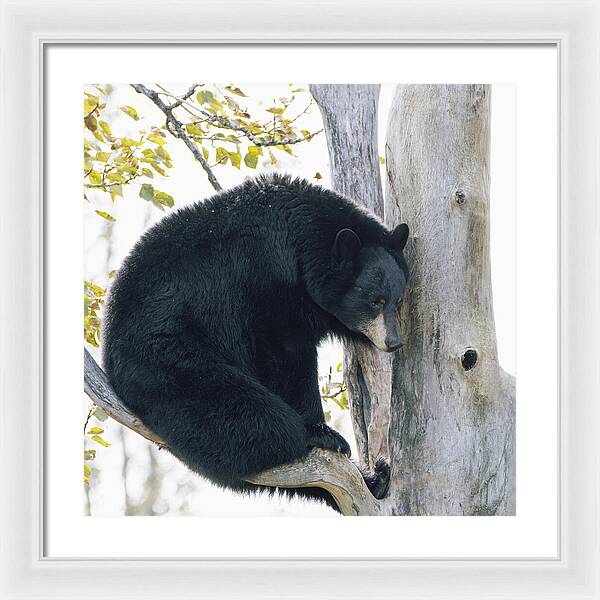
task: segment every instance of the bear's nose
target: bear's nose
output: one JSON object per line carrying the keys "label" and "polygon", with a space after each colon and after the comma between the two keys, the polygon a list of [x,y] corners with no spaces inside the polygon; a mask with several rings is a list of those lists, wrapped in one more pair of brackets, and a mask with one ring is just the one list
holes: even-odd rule
{"label": "bear's nose", "polygon": [[388,335],[385,340],[386,346],[388,351],[391,352],[398,350],[403,344],[403,338],[399,335]]}

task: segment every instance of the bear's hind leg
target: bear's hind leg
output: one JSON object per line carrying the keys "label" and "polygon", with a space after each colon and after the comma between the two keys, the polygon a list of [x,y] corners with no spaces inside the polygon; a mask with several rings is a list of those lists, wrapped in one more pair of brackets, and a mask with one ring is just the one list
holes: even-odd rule
{"label": "bear's hind leg", "polygon": [[174,392],[172,396],[152,405],[148,414],[140,415],[148,427],[164,438],[171,452],[192,469],[219,484],[235,488],[248,476],[274,466],[299,459],[308,453],[305,425],[297,412],[253,378],[232,366],[213,366],[209,373],[195,373],[186,389],[198,390],[193,393]]}

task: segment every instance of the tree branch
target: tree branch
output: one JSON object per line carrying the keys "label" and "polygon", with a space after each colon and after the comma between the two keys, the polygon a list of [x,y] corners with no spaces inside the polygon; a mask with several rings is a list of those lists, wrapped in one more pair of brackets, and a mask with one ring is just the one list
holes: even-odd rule
{"label": "tree branch", "polygon": [[302,460],[268,469],[248,479],[250,483],[267,486],[287,488],[312,487],[322,488],[328,491],[336,502],[342,514],[346,516],[376,516],[381,514],[380,503],[371,493],[366,485],[362,475],[356,465],[343,455],[329,450],[315,448]]}
{"label": "tree branch", "polygon": [[[249,483],[265,486],[287,488],[316,487],[325,489],[333,496],[343,515],[352,516],[365,515],[372,516],[381,514],[379,501],[372,496],[359,470],[351,461],[341,454],[322,449],[313,449],[304,459],[269,469],[248,479]],[[96,405],[101,407],[108,415],[121,424],[163,448],[168,449],[166,442],[146,427],[141,420],[124,406],[111,387],[105,374],[88,351],[84,348],[84,391]]]}
{"label": "tree branch", "polygon": [[121,402],[110,385],[106,376],[87,349],[84,349],[84,391],[96,405],[100,407],[112,418],[121,424],[149,440],[157,444],[162,448],[167,448],[166,444],[161,438],[145,427],[141,420],[128,410]]}
{"label": "tree branch", "polygon": [[[210,183],[216,191],[221,191],[222,187],[219,183],[209,165],[196,145],[185,132],[181,123],[173,114],[173,110],[184,102],[184,99],[178,100],[172,104],[168,105],[160,98],[159,93],[146,87],[142,84],[131,84],[132,88],[137,92],[146,96],[165,114],[167,127],[172,134],[183,141],[206,172]],[[186,93],[193,93],[193,90],[189,91]]]}
{"label": "tree branch", "polygon": [[223,128],[243,133],[242,137],[247,137],[256,147],[264,147],[280,145],[290,145],[299,143],[310,140],[317,135],[323,132],[323,128],[317,131],[295,139],[288,138],[281,140],[272,139],[270,140],[262,140],[246,127],[219,115],[212,115],[204,110],[199,111],[204,115],[205,119],[191,122],[190,125],[194,125],[208,121]]}

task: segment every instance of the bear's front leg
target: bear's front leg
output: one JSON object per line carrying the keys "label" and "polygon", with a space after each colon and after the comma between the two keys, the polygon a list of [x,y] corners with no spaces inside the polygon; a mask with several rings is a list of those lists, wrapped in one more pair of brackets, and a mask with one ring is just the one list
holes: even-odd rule
{"label": "bear's front leg", "polygon": [[351,452],[350,446],[343,436],[323,422],[319,424],[307,427],[307,445],[310,447],[329,449],[344,454],[350,458]]}
{"label": "bear's front leg", "polygon": [[317,350],[315,346],[310,344],[302,345],[296,345],[289,343],[287,358],[284,371],[287,375],[291,384],[284,394],[285,399],[301,416],[306,426],[307,446],[332,450],[350,456],[351,452],[349,444],[338,432],[326,425],[318,381],[318,365]]}

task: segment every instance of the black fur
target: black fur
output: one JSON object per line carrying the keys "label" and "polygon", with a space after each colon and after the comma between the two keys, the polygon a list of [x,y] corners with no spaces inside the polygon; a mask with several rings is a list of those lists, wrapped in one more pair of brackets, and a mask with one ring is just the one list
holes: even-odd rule
{"label": "black fur", "polygon": [[[394,310],[404,291],[408,271],[401,252],[407,239],[398,227],[392,235],[379,221],[342,196],[302,180],[278,175],[258,178],[169,215],[143,235],[121,267],[109,294],[104,339],[104,365],[113,387],[124,403],[167,443],[170,450],[189,467],[218,484],[243,491],[254,487],[243,482],[248,475],[303,457],[311,446],[328,448],[349,454],[348,442],[325,424],[317,378],[317,344],[328,335],[364,340],[360,325],[377,316],[379,298],[385,297]],[[386,466],[379,465],[377,474],[365,478],[377,496],[386,492]],[[313,489],[305,494],[323,498],[323,492]],[[352,232],[337,236],[344,228]]]}

